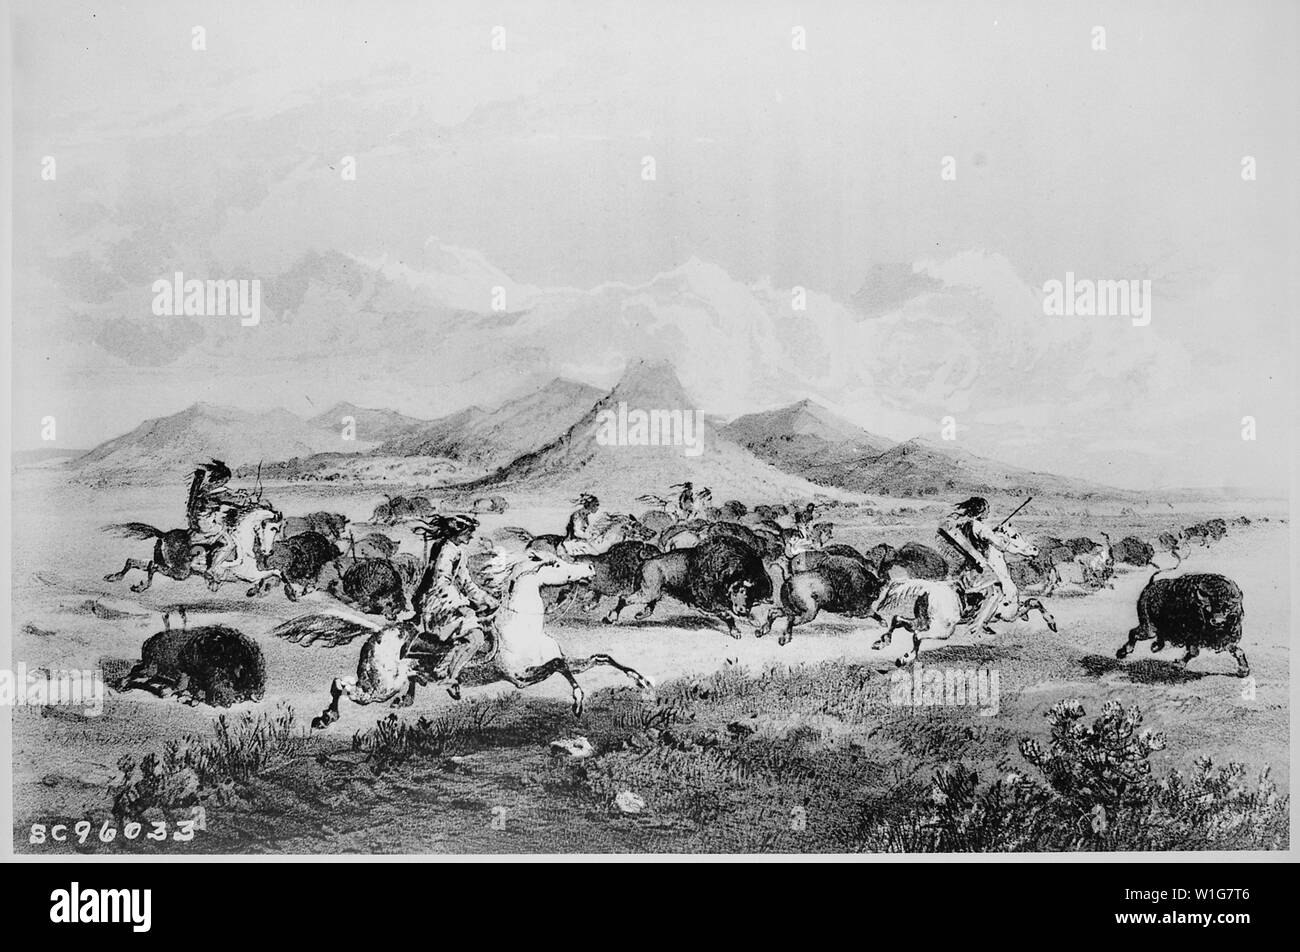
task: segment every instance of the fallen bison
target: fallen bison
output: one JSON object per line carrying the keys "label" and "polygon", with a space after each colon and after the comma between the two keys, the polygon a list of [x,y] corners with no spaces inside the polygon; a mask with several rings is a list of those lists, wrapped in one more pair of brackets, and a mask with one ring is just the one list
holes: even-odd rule
{"label": "fallen bison", "polygon": [[1170,569],[1157,569],[1139,596],[1137,605],[1138,623],[1129,633],[1126,643],[1117,650],[1116,657],[1122,659],[1131,653],[1139,640],[1155,639],[1150,651],[1159,653],[1168,643],[1184,648],[1186,653],[1177,663],[1184,666],[1199,654],[1199,650],[1228,651],[1237,662],[1239,678],[1250,674],[1248,659],[1240,646],[1244,613],[1242,591],[1233,581],[1219,574],[1192,574],[1174,578],[1156,579],[1161,572],[1177,569],[1176,565]]}
{"label": "fallen bison", "polygon": [[243,701],[259,701],[264,696],[266,675],[263,654],[258,644],[237,630],[223,625],[203,626],[188,630],[182,611],[182,629],[171,629],[169,615],[164,615],[164,630],[150,637],[143,643],[141,660],[117,686],[118,690],[142,689],[166,697],[175,697],[188,703],[204,703],[218,707],[227,707]]}

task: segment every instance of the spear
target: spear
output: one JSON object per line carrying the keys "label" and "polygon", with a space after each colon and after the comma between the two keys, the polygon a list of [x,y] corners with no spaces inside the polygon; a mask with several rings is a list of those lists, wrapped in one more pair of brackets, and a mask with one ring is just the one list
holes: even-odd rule
{"label": "spear", "polygon": [[1028,497],[999,524],[996,528],[1001,529],[1013,517],[1032,501],[1033,497],[1033,496]]}

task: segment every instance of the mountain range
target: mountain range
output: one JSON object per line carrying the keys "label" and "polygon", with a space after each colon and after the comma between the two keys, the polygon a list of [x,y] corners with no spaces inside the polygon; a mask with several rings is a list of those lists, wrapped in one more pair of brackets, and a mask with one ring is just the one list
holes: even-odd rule
{"label": "mountain range", "polygon": [[[632,363],[609,392],[561,377],[493,409],[472,406],[431,421],[342,402],[308,420],[281,409],[257,413],[199,403],[173,415],[149,421],[75,459],[69,464],[79,479],[102,483],[154,482],[189,472],[197,462],[215,457],[245,470],[261,461],[274,476],[339,471],[367,479],[400,479],[419,463],[421,477],[470,490],[494,487],[617,494],[668,493],[670,486],[687,480],[712,489],[716,498],[798,498],[845,492],[907,497],[975,493],[1040,493],[1064,496],[1121,495],[1120,491],[1075,479],[1011,467],[938,442],[917,438],[898,443],[867,431],[809,399],[725,421],[699,413],[669,361],[649,360]],[[664,428],[637,429],[637,410],[655,411]]]}

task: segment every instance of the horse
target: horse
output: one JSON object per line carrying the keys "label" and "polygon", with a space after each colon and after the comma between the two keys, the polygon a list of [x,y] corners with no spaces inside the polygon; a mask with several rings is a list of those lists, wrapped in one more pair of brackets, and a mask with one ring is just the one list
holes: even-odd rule
{"label": "horse", "polygon": [[106,526],[104,531],[114,531],[126,537],[139,539],[156,538],[153,557],[150,561],[128,558],[120,571],[105,576],[105,581],[118,582],[132,569],[147,573],[144,580],[131,586],[133,592],[140,593],[150,588],[155,573],[159,572],[176,581],[184,581],[197,574],[206,580],[209,590],[215,592],[226,581],[245,581],[255,583],[245,592],[248,597],[265,594],[273,581],[279,581],[292,602],[296,596],[280,571],[266,565],[271,549],[283,526],[283,516],[268,505],[260,504],[239,514],[236,523],[214,543],[195,543],[190,529],[161,530],[149,524],[137,522]]}
{"label": "horse", "polygon": [[[493,644],[489,651],[473,661],[488,683],[504,681],[519,689],[540,683],[557,673],[569,682],[572,692],[572,711],[579,717],[585,710],[585,694],[575,676],[601,664],[624,672],[641,691],[652,691],[653,681],[603,652],[580,658],[567,658],[559,644],[544,632],[544,607],[540,591],[543,585],[561,585],[590,578],[594,572],[590,565],[563,561],[557,556],[533,550],[517,556],[497,556],[487,569],[490,584],[502,591],[500,603],[484,629]],[[379,628],[371,623],[327,614],[297,618],[274,628],[271,634],[304,646],[320,643],[329,648],[349,643],[362,635],[368,636],[362,647],[355,676],[336,678],[330,686],[331,702],[311,724],[320,730],[340,719],[339,702],[343,696],[360,705],[388,702],[403,707],[412,705],[417,683],[427,684],[447,679],[445,663],[451,644],[428,641],[412,617]]]}
{"label": "horse", "polygon": [[[626,514],[611,514],[601,518],[593,527],[596,536],[589,540],[592,549],[588,554],[602,554],[619,542],[630,541],[650,542],[656,538],[656,533],[645,526],[634,516]],[[503,528],[503,532],[524,543],[526,551],[555,555],[559,554],[558,548],[567,538],[562,534],[533,534],[520,527],[510,526]]]}
{"label": "horse", "polygon": [[992,635],[994,622],[1028,621],[1030,611],[1038,611],[1051,631],[1057,631],[1056,621],[1037,597],[1022,598],[1006,568],[1005,553],[1033,558],[1038,554],[1038,546],[1024,539],[1009,523],[992,530],[993,539],[987,558],[994,573],[1002,583],[1001,599],[988,594],[972,609],[969,604],[971,595],[988,590],[995,582],[975,586],[968,571],[962,578],[941,580],[904,578],[893,580],[886,584],[868,616],[886,625],[886,630],[872,646],[874,651],[890,644],[893,632],[900,628],[913,635],[911,648],[895,661],[901,666],[915,660],[923,639],[946,640],[963,624]]}

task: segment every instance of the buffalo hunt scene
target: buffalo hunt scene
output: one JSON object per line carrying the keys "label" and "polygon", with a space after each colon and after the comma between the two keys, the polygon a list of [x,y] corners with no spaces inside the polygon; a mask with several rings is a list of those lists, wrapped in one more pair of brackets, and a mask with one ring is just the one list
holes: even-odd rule
{"label": "buffalo hunt scene", "polygon": [[1288,58],[1287,34],[1192,3],[1172,22],[1149,4],[1097,14],[1019,3],[917,4],[631,4],[584,12],[562,4],[325,3],[312,9],[15,3],[13,407],[9,476],[11,625],[0,693],[12,725],[13,851],[25,854],[844,854],[1288,851],[1290,844],[1293,354],[1296,139],[1270,119],[1294,111],[1294,89],[1262,82],[1258,64]]}

